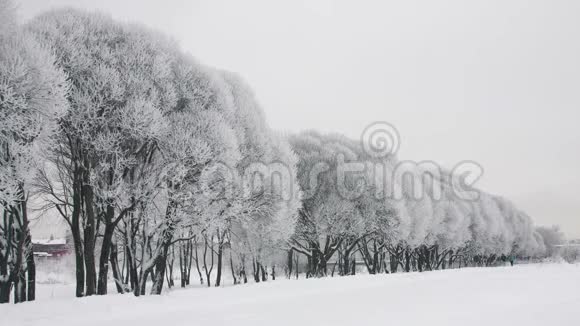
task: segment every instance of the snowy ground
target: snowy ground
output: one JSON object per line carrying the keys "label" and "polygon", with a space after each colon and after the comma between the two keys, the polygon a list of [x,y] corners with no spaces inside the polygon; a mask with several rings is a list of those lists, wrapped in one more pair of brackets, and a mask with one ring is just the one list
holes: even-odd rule
{"label": "snowy ground", "polygon": [[293,325],[446,325],[524,325],[528,326],[539,325],[580,325],[580,265],[553,264],[549,265],[525,265],[513,267],[479,268],[419,273],[388,275],[362,275],[353,277],[300,280],[280,280],[265,283],[212,289],[198,288],[173,291],[165,295],[136,298],[130,295],[114,295],[79,299],[67,298],[43,299],[33,303],[0,306],[0,324],[13,326],[36,325],[49,326],[88,325],[148,325],[165,326],[188,325]]}

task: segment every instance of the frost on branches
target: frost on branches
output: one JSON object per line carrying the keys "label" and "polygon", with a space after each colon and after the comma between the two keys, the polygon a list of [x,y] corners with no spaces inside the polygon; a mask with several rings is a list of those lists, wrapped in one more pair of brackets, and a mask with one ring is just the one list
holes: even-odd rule
{"label": "frost on branches", "polygon": [[[313,131],[285,136],[271,129],[251,88],[238,74],[205,66],[181,50],[176,43],[164,35],[139,25],[116,22],[109,16],[69,9],[46,12],[23,26],[16,25],[10,1],[0,0],[0,269],[0,302],[9,302],[12,291],[16,302],[34,299],[35,270],[28,225],[29,197],[45,212],[55,212],[66,222],[73,240],[77,297],[107,294],[112,283],[118,293],[159,294],[167,287],[191,285],[192,277],[205,286],[222,286],[228,272],[234,284],[275,280],[279,275],[317,277],[355,274],[360,267],[371,274],[422,271],[469,266],[492,266],[498,262],[544,255],[548,241],[552,249],[558,237],[550,230],[535,228],[530,217],[502,197],[480,192],[476,201],[457,198],[449,172],[444,172],[419,190],[413,179],[426,171],[411,169],[406,177],[393,178],[401,162],[393,155],[379,157],[368,153],[361,143],[338,134],[323,134]],[[360,168],[345,174],[344,165],[356,163]],[[383,193],[387,184],[393,193]],[[429,190],[440,189],[439,197]]]}
{"label": "frost on branches", "polygon": [[0,4],[0,212],[2,216],[0,223],[0,303],[9,302],[11,293],[14,289],[14,303],[35,299],[35,266],[32,252],[27,203],[31,189],[31,177],[36,167],[41,163],[39,151],[51,138],[56,126],[56,119],[66,110],[67,104],[65,100],[67,89],[64,73],[57,68],[49,47],[41,46],[29,32],[15,24],[12,3],[2,0]]}

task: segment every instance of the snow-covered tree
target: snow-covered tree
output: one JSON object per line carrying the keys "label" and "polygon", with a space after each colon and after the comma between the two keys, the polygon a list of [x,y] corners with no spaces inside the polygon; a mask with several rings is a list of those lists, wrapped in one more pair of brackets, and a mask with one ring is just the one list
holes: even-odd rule
{"label": "snow-covered tree", "polygon": [[336,135],[322,135],[315,132],[308,132],[290,137],[290,142],[298,157],[298,180],[304,195],[299,215],[296,233],[291,242],[294,250],[308,256],[309,274],[321,276],[327,274],[327,263],[346,239],[351,239],[355,244],[362,235],[361,230],[363,226],[361,211],[357,201],[363,194],[364,188],[360,183],[364,177],[364,173],[344,173],[345,163],[357,162],[359,150],[359,144],[342,136]]}
{"label": "snow-covered tree", "polygon": [[[77,295],[105,294],[107,289],[108,264],[112,237],[117,224],[141,200],[146,200],[153,190],[145,187],[138,173],[154,151],[167,126],[163,118],[163,113],[178,105],[172,81],[172,72],[166,52],[173,44],[154,33],[139,27],[120,24],[101,14],[89,14],[69,9],[50,12],[40,16],[30,23],[29,28],[39,39],[53,47],[60,64],[68,75],[71,86],[69,97],[70,108],[61,121],[60,142],[50,154],[52,166],[66,179],[56,181],[70,191],[50,194],[56,198],[54,205],[70,224],[77,258]],[[104,233],[100,252],[98,282],[95,265],[95,242],[98,231]],[[47,175],[41,179],[47,190],[58,188],[48,185],[55,182]],[[82,291],[82,283],[86,283],[86,290]]]}
{"label": "snow-covered tree", "polygon": [[32,35],[16,24],[11,1],[1,0],[0,5],[0,211],[3,217],[0,223],[0,302],[8,302],[11,289],[15,289],[14,302],[35,300],[35,275],[27,205],[35,167],[40,163],[39,148],[49,144],[56,125],[56,121],[66,108],[66,97],[67,87],[64,74],[56,65],[50,49],[39,44]]}
{"label": "snow-covered tree", "polygon": [[[214,232],[217,242],[217,271],[216,286],[220,283],[224,243],[229,244],[231,258],[229,263],[234,263],[234,256],[236,266],[231,267],[235,274],[246,274],[246,263],[251,257],[255,280],[265,279],[265,261],[269,254],[281,248],[283,243],[292,235],[296,218],[296,212],[300,198],[299,188],[296,182],[296,159],[286,140],[268,127],[262,110],[249,86],[237,75],[227,72],[221,72],[221,76],[226,83],[233,100],[234,108],[231,124],[237,131],[241,157],[239,161],[231,172],[236,183],[229,196],[223,196],[213,203],[221,203],[222,207],[219,211],[218,218],[221,222]],[[257,277],[260,272],[262,277]]]}

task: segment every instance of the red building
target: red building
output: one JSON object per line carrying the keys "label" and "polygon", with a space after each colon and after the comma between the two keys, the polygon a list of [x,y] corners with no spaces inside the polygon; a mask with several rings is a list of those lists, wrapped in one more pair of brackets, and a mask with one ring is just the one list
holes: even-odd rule
{"label": "red building", "polygon": [[40,257],[60,257],[66,255],[70,253],[70,247],[67,243],[66,239],[54,239],[33,239],[33,251],[35,256]]}

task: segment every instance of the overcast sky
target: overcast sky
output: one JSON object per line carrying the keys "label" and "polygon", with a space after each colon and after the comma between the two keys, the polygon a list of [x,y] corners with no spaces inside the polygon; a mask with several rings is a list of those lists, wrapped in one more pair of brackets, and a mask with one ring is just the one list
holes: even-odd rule
{"label": "overcast sky", "polygon": [[485,174],[478,184],[484,190],[507,197],[533,217],[537,224],[559,224],[570,237],[580,237],[580,127],[580,0],[393,1],[329,1],[325,0],[291,1],[228,1],[48,0],[14,0],[19,4],[21,17],[26,20],[47,9],[64,6],[102,10],[121,20],[140,22],[167,32],[180,42],[183,48],[206,64],[238,72],[251,84],[264,108],[271,126],[280,130],[295,131],[306,129],[340,132],[357,139],[364,127],[376,120],[388,121],[397,127],[401,135],[399,158],[414,160],[434,160],[450,168],[461,160],[474,160],[483,166]]}

